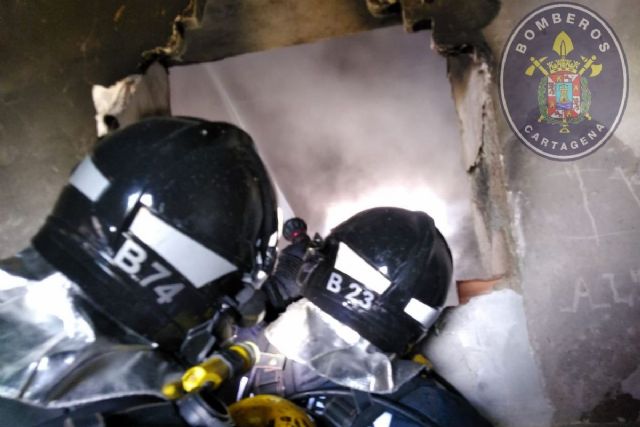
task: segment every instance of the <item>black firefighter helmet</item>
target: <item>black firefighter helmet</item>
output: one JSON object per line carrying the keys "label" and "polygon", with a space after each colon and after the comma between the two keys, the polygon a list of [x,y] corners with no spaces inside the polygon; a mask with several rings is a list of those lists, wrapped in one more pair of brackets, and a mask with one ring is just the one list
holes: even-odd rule
{"label": "black firefighter helmet", "polygon": [[165,350],[177,351],[188,330],[210,318],[218,307],[222,298],[237,294],[246,285],[258,286],[272,268],[277,240],[277,204],[271,183],[250,136],[233,125],[186,118],[156,118],[142,121],[108,136],[76,167],[45,224],[33,240],[34,247],[55,267],[77,284],[100,309],[127,327],[157,343]]}
{"label": "black firefighter helmet", "polygon": [[404,354],[425,334],[438,317],[444,304],[452,277],[452,260],[449,248],[444,238],[436,227],[432,218],[424,212],[410,211],[398,208],[382,207],[360,212],[333,229],[317,249],[309,249],[298,277],[304,296],[328,314],[351,328],[386,353]]}

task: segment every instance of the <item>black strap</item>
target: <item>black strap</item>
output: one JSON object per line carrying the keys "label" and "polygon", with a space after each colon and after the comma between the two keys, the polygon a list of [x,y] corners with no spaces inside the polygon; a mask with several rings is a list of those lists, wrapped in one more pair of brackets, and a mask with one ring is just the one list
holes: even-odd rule
{"label": "black strap", "polygon": [[[382,411],[378,411],[381,413],[385,411],[393,412],[421,426],[430,427],[441,427],[438,423],[428,415],[420,412],[410,406],[383,396],[370,394],[370,398],[373,403],[381,406]],[[353,397],[352,390],[341,388],[335,389],[316,390],[299,393],[288,397],[290,400],[300,402],[301,406],[311,409],[306,404],[309,398],[318,398],[322,397],[331,398],[338,398]],[[344,426],[343,422],[336,423],[336,420],[330,420],[332,426]],[[353,422],[346,425],[353,425],[360,415],[358,412]],[[325,408],[329,405],[324,401]]]}

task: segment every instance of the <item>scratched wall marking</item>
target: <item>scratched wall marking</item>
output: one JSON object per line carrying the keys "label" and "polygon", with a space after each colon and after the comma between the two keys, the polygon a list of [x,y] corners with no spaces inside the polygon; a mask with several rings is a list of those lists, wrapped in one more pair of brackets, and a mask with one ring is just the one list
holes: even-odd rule
{"label": "scratched wall marking", "polygon": [[[575,280],[572,299],[569,304],[561,307],[560,311],[567,313],[577,313],[581,307],[586,307],[591,310],[598,310],[610,308],[616,305],[621,304],[630,307],[634,307],[634,305],[640,305],[640,291],[638,293],[640,281],[640,268],[638,269],[630,269],[628,275],[621,276],[609,272],[601,274],[597,279],[589,281],[583,277],[579,277]],[[589,285],[601,285],[604,284],[606,291],[604,300],[600,294],[599,299],[594,297],[593,290]]]}

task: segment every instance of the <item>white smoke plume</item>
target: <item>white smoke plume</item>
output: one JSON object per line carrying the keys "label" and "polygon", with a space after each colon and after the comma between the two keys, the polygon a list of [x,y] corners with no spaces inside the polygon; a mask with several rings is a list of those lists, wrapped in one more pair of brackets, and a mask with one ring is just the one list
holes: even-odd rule
{"label": "white smoke plume", "polygon": [[310,230],[326,234],[329,229],[360,210],[376,206],[396,206],[425,211],[432,216],[452,247],[457,278],[481,276],[477,246],[470,217],[470,187],[462,162],[459,126],[446,74],[445,60],[430,50],[430,33],[405,34],[401,27],[393,27],[343,38],[240,56],[213,63],[176,67],[170,70],[171,103],[173,115],[186,115],[233,122],[241,126],[252,135],[279,187],[296,215],[306,219]]}

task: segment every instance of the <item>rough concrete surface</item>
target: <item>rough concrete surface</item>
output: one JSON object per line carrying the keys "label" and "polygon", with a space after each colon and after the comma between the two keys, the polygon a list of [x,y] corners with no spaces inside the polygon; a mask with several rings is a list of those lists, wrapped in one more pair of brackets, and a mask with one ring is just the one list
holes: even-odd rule
{"label": "rough concrete surface", "polygon": [[[640,91],[636,84],[640,62],[640,50],[636,47],[640,32],[637,22],[640,17],[636,2],[620,0],[611,2],[579,1],[601,15],[610,24],[621,40],[630,70],[630,89],[626,113],[613,137],[596,153],[577,161],[555,162],[539,157],[521,144],[508,127],[501,112],[496,113],[500,148],[508,178],[506,190],[509,196],[512,227],[530,337],[542,370],[546,391],[555,409],[553,424],[562,425],[583,422],[603,423],[599,425],[639,425],[640,402],[637,395],[637,372],[640,361],[640,195],[639,143],[637,115]],[[537,1],[528,2],[504,1],[501,12],[485,33],[497,58],[516,23],[530,11],[547,2]],[[493,93],[497,100],[497,84]]]}
{"label": "rough concrete surface", "polygon": [[0,259],[10,255],[26,245],[51,208],[72,167],[94,143],[96,136],[91,90],[93,84],[108,85],[129,74],[136,72],[143,50],[164,43],[170,33],[172,20],[184,7],[186,0],[152,3],[144,1],[91,0],[82,2],[29,2],[8,0],[0,3],[0,41],[3,59],[0,81]]}
{"label": "rough concrete surface", "polygon": [[[511,231],[507,195],[505,191],[506,179],[495,124],[495,115],[496,107],[491,95],[493,84],[490,57],[462,54],[448,57],[448,73],[452,88],[452,93],[458,117],[461,123],[462,151],[464,155],[465,169],[471,181],[472,221],[480,249],[480,259],[486,270],[494,276],[513,275],[516,263],[514,259],[514,243]],[[508,281],[509,285],[517,288],[518,283],[514,281]]]}

